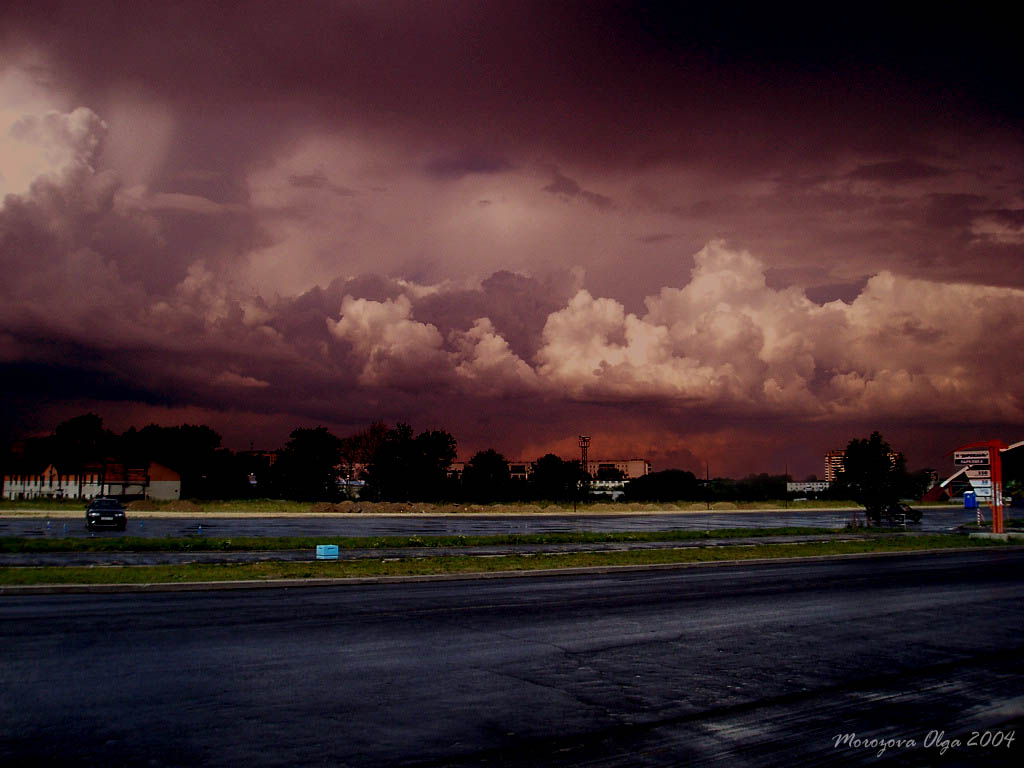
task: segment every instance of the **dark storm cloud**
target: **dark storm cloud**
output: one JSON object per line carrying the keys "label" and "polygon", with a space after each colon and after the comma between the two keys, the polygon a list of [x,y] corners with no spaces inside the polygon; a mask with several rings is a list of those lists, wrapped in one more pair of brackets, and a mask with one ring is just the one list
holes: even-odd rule
{"label": "dark storm cloud", "polygon": [[444,155],[431,159],[425,167],[427,173],[434,177],[442,179],[457,179],[470,174],[492,174],[510,170],[514,167],[505,158],[480,152],[464,152]]}
{"label": "dark storm cloud", "polygon": [[675,3],[541,2],[75,3],[40,0],[0,20],[0,119],[17,129],[0,137],[0,186],[11,193],[0,206],[0,355],[20,404],[47,370],[64,383],[37,387],[51,404],[120,400],[126,407],[200,409],[206,418],[273,426],[292,419],[358,427],[375,417],[450,428],[471,448],[572,451],[571,435],[591,431],[611,449],[689,466],[707,457],[732,471],[769,467],[750,463],[826,439],[835,448],[852,429],[927,421],[950,429],[951,414],[974,410],[991,424],[1021,426],[1019,307],[1024,284],[1020,53],[1012,24],[991,24],[984,9],[945,15],[863,4],[834,12],[773,6],[710,8]]}
{"label": "dark storm cloud", "polygon": [[901,182],[917,180],[946,175],[950,172],[935,166],[911,160],[899,160],[871,164],[858,167],[849,174],[850,178],[877,181]]}
{"label": "dark storm cloud", "polygon": [[562,174],[556,169],[554,173],[554,178],[551,183],[543,187],[543,191],[559,196],[565,199],[580,198],[594,205],[600,209],[607,209],[614,206],[614,201],[608,197],[583,188],[574,180]]}
{"label": "dark storm cloud", "polygon": [[967,228],[976,216],[979,208],[985,205],[986,199],[982,196],[974,194],[963,194],[937,193],[926,196],[925,223],[928,227],[943,229],[962,229]]}
{"label": "dark storm cloud", "polygon": [[32,401],[44,401],[50,399],[90,399],[115,402],[128,401],[152,404],[166,404],[169,400],[141,387],[115,372],[94,370],[84,366],[74,364],[64,365],[51,361],[44,363],[0,363],[0,375],[3,379],[5,395],[17,400]]}
{"label": "dark storm cloud", "polygon": [[564,306],[576,289],[571,275],[555,273],[544,280],[500,270],[483,280],[478,290],[455,290],[425,297],[415,303],[416,316],[421,320],[435,325],[447,338],[452,332],[468,328],[479,318],[488,317],[497,331],[508,343],[514,353],[523,360],[531,360],[540,345],[542,331],[549,315]]}
{"label": "dark storm cloud", "polygon": [[324,175],[322,171],[317,171],[307,174],[294,174],[289,177],[289,181],[293,186],[301,188],[324,189],[342,196],[351,196],[356,194],[356,192],[346,187],[331,183],[329,179]]}
{"label": "dark storm cloud", "polygon": [[[257,6],[190,2],[134,5],[40,2],[6,21],[7,39],[33,41],[54,54],[55,77],[78,92],[99,95],[121,72],[172,103],[203,105],[215,114],[257,102],[279,102],[285,119],[263,126],[260,133],[286,137],[296,121],[353,121],[419,141],[443,137],[502,138],[507,145],[558,145],[562,152],[587,153],[604,163],[647,161],[679,155],[695,158],[713,146],[747,162],[763,150],[790,153],[834,151],[836,142],[864,145],[881,136],[912,138],[898,126],[924,104],[984,106],[994,111],[1019,110],[1020,86],[1007,66],[1020,59],[1007,31],[985,25],[985,38],[971,36],[985,15],[926,18],[885,7],[860,7],[836,24],[816,13],[753,6],[730,12],[664,3],[449,2],[440,13],[431,3],[262,3]],[[880,93],[888,95],[888,112],[864,108],[879,105]],[[730,123],[746,119],[743,141]],[[245,147],[249,127],[234,139]],[[799,140],[800,125],[814,143]]]}

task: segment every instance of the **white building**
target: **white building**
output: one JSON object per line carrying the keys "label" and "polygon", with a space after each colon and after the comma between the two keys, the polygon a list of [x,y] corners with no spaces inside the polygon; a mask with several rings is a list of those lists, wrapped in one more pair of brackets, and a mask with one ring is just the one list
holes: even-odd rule
{"label": "white building", "polygon": [[601,472],[620,471],[624,480],[630,480],[650,474],[652,470],[651,463],[645,459],[634,458],[632,459],[618,459],[588,460],[586,471],[592,477],[597,478]]}
{"label": "white building", "polygon": [[179,473],[162,465],[152,462],[142,467],[130,467],[113,462],[101,464],[89,464],[76,471],[68,471],[54,464],[33,467],[25,465],[4,473],[2,496],[8,500],[52,498],[89,499],[99,496],[129,496],[162,500],[180,499],[181,481]]}
{"label": "white building", "polygon": [[809,481],[805,482],[787,482],[787,491],[791,493],[819,493],[828,490],[831,484],[825,481]]}
{"label": "white building", "polygon": [[[587,460],[587,472],[592,478],[597,478],[600,471],[619,470],[624,480],[631,480],[651,473],[651,463],[645,459],[604,459],[600,460]],[[536,461],[517,459],[512,459],[508,461],[510,479],[527,481],[533,473]],[[461,478],[465,468],[465,462],[455,462],[449,467],[448,475],[457,479]]]}

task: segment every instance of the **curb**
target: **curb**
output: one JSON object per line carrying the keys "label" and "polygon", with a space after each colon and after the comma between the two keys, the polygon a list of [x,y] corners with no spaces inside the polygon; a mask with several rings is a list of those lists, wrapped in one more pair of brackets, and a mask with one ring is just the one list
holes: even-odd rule
{"label": "curb", "polygon": [[[513,571],[473,572],[450,574],[431,574],[403,576],[293,579],[133,584],[72,584],[0,586],[0,595],[41,595],[95,593],[99,594],[208,591],[226,591],[250,589],[330,587],[404,583],[431,582],[613,574],[634,572],[765,565],[786,563],[820,562],[951,553],[991,551],[974,547],[947,548],[888,552],[856,553],[846,554],[680,563],[662,563],[646,565],[596,566],[569,568]],[[1024,544],[999,547],[998,551],[1024,551]]]}

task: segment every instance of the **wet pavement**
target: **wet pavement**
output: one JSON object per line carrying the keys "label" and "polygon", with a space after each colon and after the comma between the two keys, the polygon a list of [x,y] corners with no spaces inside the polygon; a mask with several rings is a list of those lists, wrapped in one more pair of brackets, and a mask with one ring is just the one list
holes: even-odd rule
{"label": "wet pavement", "polygon": [[[0,764],[79,766],[363,766],[536,768],[726,766],[974,767],[1022,765],[1024,717],[1024,552],[1000,550],[589,575],[210,592],[0,596]],[[884,752],[836,742],[844,735],[893,741]],[[945,746],[928,740],[942,732]]]}
{"label": "wet pavement", "polygon": [[[854,510],[781,510],[766,512],[724,512],[648,513],[621,515],[410,515],[400,516],[345,515],[317,517],[305,516],[199,517],[131,517],[126,532],[109,531],[87,532],[82,519],[30,517],[0,517],[0,536],[31,537],[54,537],[71,536],[179,538],[200,535],[222,538],[241,537],[324,536],[368,537],[379,536],[481,535],[536,534],[558,532],[616,532],[678,530],[713,530],[727,528],[776,528],[789,526],[843,528],[854,518]],[[924,532],[946,532],[976,520],[976,511],[959,508],[925,509],[922,522],[908,529]],[[862,523],[865,516],[861,510],[857,515]]]}

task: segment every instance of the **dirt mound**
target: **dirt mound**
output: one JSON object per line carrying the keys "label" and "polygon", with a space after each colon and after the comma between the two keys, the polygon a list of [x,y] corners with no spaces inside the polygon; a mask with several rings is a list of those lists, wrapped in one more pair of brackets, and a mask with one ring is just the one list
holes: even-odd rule
{"label": "dirt mound", "polygon": [[312,514],[333,514],[339,511],[337,504],[326,502],[317,502],[312,506],[311,511]]}
{"label": "dirt mound", "polygon": [[318,502],[312,505],[310,512],[316,515],[353,514],[372,511],[373,504],[361,504],[348,500],[340,502]]}
{"label": "dirt mound", "polygon": [[158,506],[151,500],[146,500],[136,500],[129,503],[128,502],[127,509],[131,511],[154,511],[158,509]]}

